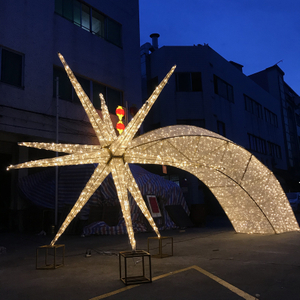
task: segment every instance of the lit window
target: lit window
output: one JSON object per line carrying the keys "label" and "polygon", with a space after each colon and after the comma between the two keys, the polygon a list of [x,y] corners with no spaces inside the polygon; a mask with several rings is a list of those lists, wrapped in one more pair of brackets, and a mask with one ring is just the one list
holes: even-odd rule
{"label": "lit window", "polygon": [[93,10],[92,13],[92,32],[97,35],[103,38],[104,38],[104,28],[105,20],[104,16],[97,12],[98,11]]}
{"label": "lit window", "polygon": [[88,30],[86,31],[90,31],[90,8],[86,5],[82,4],[82,22],[81,24],[83,29]]}
{"label": "lit window", "polygon": [[55,0],[55,12],[59,15],[74,23],[76,25],[98,36],[103,38],[109,42],[118,46],[122,48],[122,25],[115,21],[98,11],[94,8],[80,1],[76,0]]}

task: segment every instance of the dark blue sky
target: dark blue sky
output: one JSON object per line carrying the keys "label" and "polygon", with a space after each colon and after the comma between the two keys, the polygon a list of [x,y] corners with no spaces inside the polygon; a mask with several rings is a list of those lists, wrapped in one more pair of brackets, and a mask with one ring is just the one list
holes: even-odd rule
{"label": "dark blue sky", "polygon": [[190,45],[206,43],[227,60],[232,60],[244,66],[244,73],[248,75],[259,71],[278,63],[278,65],[285,73],[284,79],[293,90],[300,95],[300,0],[150,0],[140,0],[140,24],[141,44],[152,41],[149,36],[152,33],[159,33],[160,37],[158,41],[159,46]]}

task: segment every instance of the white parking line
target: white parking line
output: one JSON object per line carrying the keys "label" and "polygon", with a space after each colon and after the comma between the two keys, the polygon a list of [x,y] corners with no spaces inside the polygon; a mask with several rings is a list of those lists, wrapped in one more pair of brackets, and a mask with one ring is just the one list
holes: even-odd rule
{"label": "white parking line", "polygon": [[[152,281],[155,281],[171,275],[178,274],[178,273],[187,271],[191,269],[194,269],[217,282],[233,292],[242,298],[246,300],[256,300],[257,298],[252,296],[245,292],[232,285],[218,277],[199,267],[195,265],[190,267],[178,270],[165,274],[152,278]],[[109,293],[104,294],[90,299],[91,300],[97,300],[104,299],[111,296],[115,295],[119,293],[124,292],[133,288],[140,286],[142,284],[137,284],[139,285],[133,285],[122,288]]]}

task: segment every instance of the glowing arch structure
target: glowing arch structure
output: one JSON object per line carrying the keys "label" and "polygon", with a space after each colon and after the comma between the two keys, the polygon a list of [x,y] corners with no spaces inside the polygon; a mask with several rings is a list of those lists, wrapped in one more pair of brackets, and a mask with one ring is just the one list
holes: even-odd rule
{"label": "glowing arch structure", "polygon": [[291,207],[281,186],[272,172],[248,151],[220,135],[198,127],[180,125],[162,128],[145,134],[133,140],[125,153],[125,161],[129,163],[156,164],[173,166],[187,171],[199,178],[212,192],[220,203],[236,231],[242,233],[280,233],[290,231],[298,231],[299,227]]}
{"label": "glowing arch structure", "polygon": [[26,162],[16,165],[11,165],[7,169],[11,169],[89,164],[98,164],[94,172],[68,215],[51,242],[52,247],[58,239],[110,172],[115,184],[132,249],[136,250],[136,243],[131,219],[128,193],[129,191],[155,232],[160,237],[158,229],[144,201],[127,163],[159,164],[174,166],[192,173],[207,185],[214,194],[227,214],[237,232],[248,233],[279,233],[289,231],[298,231],[299,227],[288,201],[279,183],[273,174],[251,154],[241,147],[221,136],[201,128],[186,126],[173,126],[159,129],[143,135],[138,138],[133,138],[177,66],[174,65],[119,136],[115,133],[104,97],[100,94],[102,114],[101,118],[61,54],[58,55],[87,115],[99,141],[99,145],[86,145],[26,142],[19,145],[29,147],[65,153],[65,155],[52,158]]}

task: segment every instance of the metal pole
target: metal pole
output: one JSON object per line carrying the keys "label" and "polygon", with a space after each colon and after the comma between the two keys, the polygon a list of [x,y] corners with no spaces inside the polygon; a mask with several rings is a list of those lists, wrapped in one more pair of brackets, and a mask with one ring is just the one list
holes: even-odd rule
{"label": "metal pole", "polygon": [[126,100],[125,105],[125,111],[126,109],[125,118],[125,126],[127,126],[129,122],[128,107],[128,103]]}
{"label": "metal pole", "polygon": [[[56,80],[56,143],[58,143],[59,137],[58,139],[59,120],[59,113],[58,115],[59,109],[59,77],[56,77],[55,82]],[[58,166],[56,166],[55,169],[55,227],[57,230],[58,218]],[[56,157],[58,157],[58,152],[56,152]]]}

